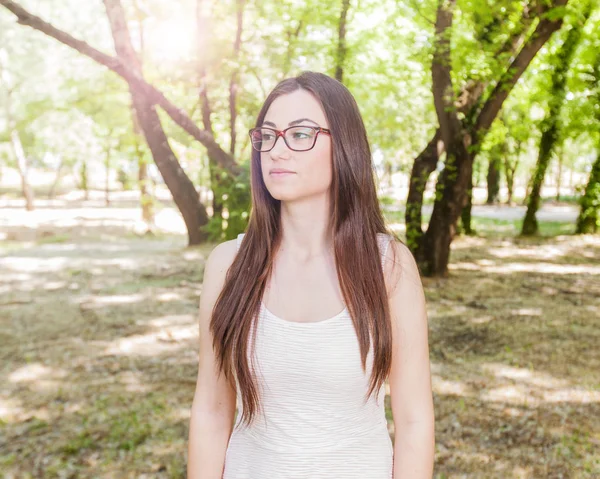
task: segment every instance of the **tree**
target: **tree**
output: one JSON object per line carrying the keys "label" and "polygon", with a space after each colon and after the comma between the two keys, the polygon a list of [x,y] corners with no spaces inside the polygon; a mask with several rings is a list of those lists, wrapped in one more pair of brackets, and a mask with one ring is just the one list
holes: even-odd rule
{"label": "tree", "polygon": [[536,217],[536,213],[539,207],[541,189],[545,175],[560,133],[559,117],[566,95],[567,76],[574,53],[580,40],[583,27],[591,12],[591,6],[590,2],[585,2],[580,19],[576,19],[565,34],[564,41],[558,48],[550,62],[552,66],[550,94],[547,112],[541,126],[542,133],[538,158],[532,178],[528,204],[521,231],[521,235],[535,235],[538,231],[538,225]]}
{"label": "tree", "polygon": [[137,117],[153,157],[187,225],[189,245],[202,242],[208,234],[201,228],[208,223],[208,216],[192,183],[183,170],[169,144],[154,106],[158,104],[181,127],[206,147],[209,154],[215,158],[227,173],[236,176],[241,172],[231,155],[222,150],[210,133],[199,129],[184,111],[178,108],[166,98],[162,92],[145,81],[131,40],[120,0],[105,0],[105,5],[117,53],[117,58],[105,54],[87,44],[58,29],[9,0],[0,0],[0,4],[14,14],[20,23],[34,28],[74,49],[115,72],[127,81],[132,97]]}
{"label": "tree", "polygon": [[[451,243],[456,233],[457,221],[468,199],[467,194],[471,178],[474,157],[492,123],[500,111],[506,98],[537,53],[550,37],[562,25],[563,8],[568,0],[558,0],[550,6],[534,4],[530,5],[538,20],[534,30],[514,57],[510,57],[509,65],[498,76],[493,86],[470,87],[472,92],[462,103],[470,106],[465,114],[461,112],[453,80],[450,36],[453,31],[452,27],[456,2],[440,0],[437,7],[434,49],[432,63],[432,87],[435,107],[440,127],[439,133],[444,145],[446,156],[444,168],[439,176],[436,188],[436,198],[432,215],[426,233],[419,233],[420,225],[411,224],[412,233],[407,235],[411,247],[425,275],[447,275]],[[499,50],[509,51],[518,46],[517,38],[523,38],[523,30],[518,29]],[[418,243],[414,244],[414,238],[418,238]]]}
{"label": "tree", "polygon": [[579,202],[580,204],[580,212],[578,216],[576,227],[576,233],[580,234],[585,233],[597,233],[600,229],[600,126],[600,53],[596,52],[596,60],[593,65],[592,72],[592,76],[587,83],[590,85],[592,91],[590,104],[594,106],[594,112],[592,116],[595,123],[596,153],[596,158],[592,166],[587,184]]}

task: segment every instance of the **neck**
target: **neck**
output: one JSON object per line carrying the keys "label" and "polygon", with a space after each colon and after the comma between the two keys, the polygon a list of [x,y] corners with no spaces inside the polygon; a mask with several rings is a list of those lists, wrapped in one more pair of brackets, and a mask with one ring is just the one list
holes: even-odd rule
{"label": "neck", "polygon": [[307,262],[314,258],[329,255],[333,247],[333,235],[331,229],[331,221],[330,206],[327,193],[320,197],[315,197],[298,201],[281,203],[281,217],[282,239],[280,250],[302,262]]}

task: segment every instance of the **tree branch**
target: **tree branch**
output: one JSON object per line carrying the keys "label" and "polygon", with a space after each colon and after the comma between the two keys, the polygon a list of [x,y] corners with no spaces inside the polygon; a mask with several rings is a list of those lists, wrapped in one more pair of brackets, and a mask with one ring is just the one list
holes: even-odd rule
{"label": "tree branch", "polygon": [[[542,17],[538,24],[534,32],[517,55],[503,76],[497,84],[484,105],[475,122],[475,132],[489,129],[513,87],[525,71],[537,53],[553,33],[560,28],[563,22],[562,17],[555,20],[547,19],[542,16],[550,9],[546,9],[541,13]],[[568,3],[568,0],[556,0],[551,8],[562,7]]]}
{"label": "tree branch", "polygon": [[432,90],[434,98],[434,103],[440,127],[441,137],[447,147],[455,135],[460,125],[455,104],[455,98],[451,76],[450,37],[453,18],[452,10],[455,5],[455,0],[439,0],[436,17],[434,47],[432,63]]}
{"label": "tree branch", "polygon": [[77,39],[40,18],[32,14],[11,0],[0,0],[0,4],[16,16],[19,23],[39,31],[53,38],[106,67],[123,78],[134,87],[142,91],[149,101],[160,106],[176,124],[207,148],[218,162],[220,166],[236,177],[241,170],[232,157],[219,146],[210,133],[199,129],[186,113],[168,100],[162,92],[152,85],[148,83],[136,72],[122,63],[119,59],[101,52],[84,41]]}

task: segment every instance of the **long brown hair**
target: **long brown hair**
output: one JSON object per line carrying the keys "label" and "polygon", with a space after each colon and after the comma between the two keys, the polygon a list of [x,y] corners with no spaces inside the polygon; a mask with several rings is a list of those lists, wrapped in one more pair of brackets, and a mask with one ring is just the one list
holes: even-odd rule
{"label": "long brown hair", "polygon": [[[359,343],[363,370],[366,371],[366,358],[373,342],[373,365],[367,397],[380,388],[389,374],[391,366],[392,337],[388,300],[378,247],[377,233],[385,233],[397,237],[386,225],[380,209],[376,191],[376,181],[366,130],[356,102],[349,90],[340,82],[322,73],[304,71],[299,76],[281,80],[268,96],[258,115],[256,126],[260,126],[272,102],[280,96],[302,89],[308,91],[321,103],[331,130],[332,148],[331,220],[337,274],[344,300],[352,319]],[[226,275],[224,286],[214,306],[210,326],[218,367],[231,384],[235,384],[233,373],[237,376],[243,403],[243,420],[249,424],[255,416],[259,403],[258,388],[248,363],[248,344],[251,331],[256,331],[260,302],[273,266],[274,256],[281,241],[280,202],[272,197],[266,187],[261,172],[260,153],[253,149],[250,168],[252,201],[249,223],[238,252]]]}

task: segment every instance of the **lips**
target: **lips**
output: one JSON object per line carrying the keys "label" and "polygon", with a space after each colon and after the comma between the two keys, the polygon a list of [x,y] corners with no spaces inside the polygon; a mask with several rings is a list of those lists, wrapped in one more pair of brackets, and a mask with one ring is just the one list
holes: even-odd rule
{"label": "lips", "polygon": [[269,170],[269,174],[277,174],[290,173],[294,173],[293,171],[285,169],[277,168]]}

